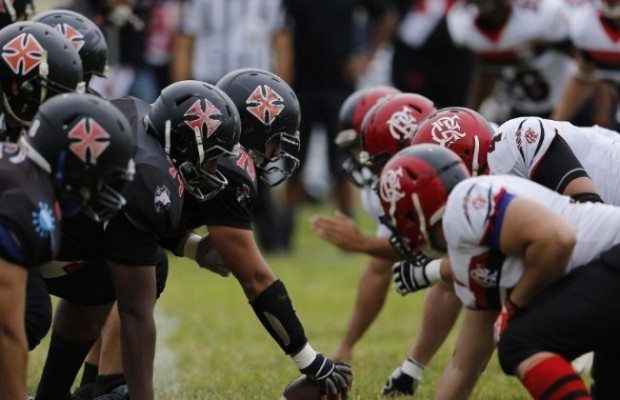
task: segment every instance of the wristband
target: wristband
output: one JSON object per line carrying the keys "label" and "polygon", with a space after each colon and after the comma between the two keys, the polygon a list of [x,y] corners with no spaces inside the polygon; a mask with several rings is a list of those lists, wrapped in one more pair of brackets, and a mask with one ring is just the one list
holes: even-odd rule
{"label": "wristband", "polygon": [[434,284],[438,282],[442,281],[441,272],[441,259],[436,259],[438,260],[433,260],[428,263],[425,268],[426,276],[428,280],[430,285]]}
{"label": "wristband", "polygon": [[422,378],[424,366],[416,361],[412,357],[408,357],[401,366],[401,370],[406,374],[414,378],[414,379],[421,380]]}
{"label": "wristband", "polygon": [[300,370],[305,368],[309,366],[313,362],[316,357],[318,353],[311,347],[309,343],[306,343],[302,350],[292,357],[293,360],[296,364]]}
{"label": "wristband", "polygon": [[194,233],[190,233],[187,238],[184,244],[183,249],[183,256],[190,259],[195,261],[197,253],[198,246],[203,237]]}

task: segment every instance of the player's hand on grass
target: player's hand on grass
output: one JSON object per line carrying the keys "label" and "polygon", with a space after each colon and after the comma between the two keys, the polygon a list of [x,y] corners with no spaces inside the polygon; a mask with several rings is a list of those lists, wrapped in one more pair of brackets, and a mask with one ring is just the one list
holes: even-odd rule
{"label": "player's hand on grass", "polygon": [[340,212],[336,212],[335,217],[321,216],[315,216],[311,218],[310,223],[312,227],[320,238],[346,251],[359,252],[363,252],[366,238],[359,230],[355,221]]}
{"label": "player's hand on grass", "polygon": [[414,261],[403,260],[394,264],[392,268],[393,281],[398,292],[403,296],[428,287],[434,283],[429,277],[426,269],[431,260],[421,254],[416,256]]}
{"label": "player's hand on grass", "polygon": [[411,358],[407,358],[403,365],[396,368],[392,373],[385,384],[382,389],[382,395],[388,396],[405,394],[406,395],[413,395],[415,392],[420,382],[420,379],[415,378],[406,372],[405,370],[408,363],[415,364],[415,362]]}
{"label": "player's hand on grass", "polygon": [[340,394],[342,399],[346,399],[349,391],[352,380],[352,369],[348,364],[340,362],[335,362],[319,353],[316,356],[311,365],[299,370],[310,379],[317,381],[319,385],[320,396],[331,395],[335,396]]}

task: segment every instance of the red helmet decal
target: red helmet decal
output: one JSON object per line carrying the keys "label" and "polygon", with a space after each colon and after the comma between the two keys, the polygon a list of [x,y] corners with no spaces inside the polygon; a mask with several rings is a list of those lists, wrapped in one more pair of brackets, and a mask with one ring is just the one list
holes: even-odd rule
{"label": "red helmet decal", "polygon": [[69,42],[76,51],[80,51],[84,44],[85,43],[83,34],[72,26],[66,23],[64,23],[55,25],[55,29],[63,35],[65,39]]}
{"label": "red helmet decal", "polygon": [[455,115],[442,117],[433,123],[431,133],[432,139],[438,144],[442,146],[447,146],[465,137],[467,135],[462,132],[458,120],[460,119],[458,114],[453,114]]}
{"label": "red helmet decal", "polygon": [[84,117],[68,132],[68,139],[75,139],[69,146],[70,150],[81,160],[86,163],[96,164],[97,160],[110,144],[110,134],[94,120],[88,117]]}
{"label": "red helmet decal", "polygon": [[258,85],[246,100],[247,110],[265,125],[271,125],[273,122],[285,107],[283,103],[284,101],[282,97],[277,92],[267,85]]}
{"label": "red helmet decal", "polygon": [[221,123],[221,121],[212,117],[217,116],[221,116],[222,114],[219,109],[212,104],[209,100],[205,99],[205,110],[202,109],[201,100],[197,99],[185,113],[184,116],[195,117],[190,120],[183,121],[192,129],[198,129],[202,137],[204,137],[203,129],[206,124],[207,129],[206,138],[209,138],[217,129]]}
{"label": "red helmet decal", "polygon": [[25,75],[38,66],[41,62],[42,54],[44,50],[42,47],[33,35],[26,33],[22,33],[4,45],[2,49],[2,57],[16,75],[17,74]]}
{"label": "red helmet decal", "polygon": [[418,125],[418,121],[413,114],[414,110],[410,107],[403,105],[402,109],[393,113],[387,122],[390,134],[395,140],[410,140]]}

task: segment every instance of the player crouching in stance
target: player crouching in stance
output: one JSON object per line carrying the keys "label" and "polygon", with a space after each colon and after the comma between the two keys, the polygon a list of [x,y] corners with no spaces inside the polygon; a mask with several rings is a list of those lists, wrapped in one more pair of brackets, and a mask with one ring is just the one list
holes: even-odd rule
{"label": "player crouching in stance", "polygon": [[[90,95],[68,94],[53,98],[41,106],[27,135],[20,139],[19,145],[3,143],[0,149],[0,183],[2,190],[0,197],[0,334],[0,399],[25,399],[27,345],[24,324],[26,279],[28,270],[53,259],[60,246],[60,226],[61,212],[65,217],[95,207],[105,197],[99,195],[115,180],[128,180],[132,178],[131,153],[133,142],[126,119],[111,105]],[[98,153],[89,152],[82,142],[87,138],[79,136],[75,127],[81,124],[105,124],[105,120],[114,122],[115,129],[109,131]],[[76,107],[76,104],[96,104],[90,107]]]}
{"label": "player crouching in stance", "polygon": [[380,181],[382,203],[388,223],[392,225],[401,244],[411,250],[418,249],[429,255],[449,254],[450,268],[441,275],[452,275],[455,291],[470,313],[477,313],[476,324],[478,334],[469,338],[472,347],[493,345],[493,325],[499,345],[500,364],[507,374],[516,374],[534,399],[591,399],[586,387],[567,361],[594,349],[597,375],[595,394],[597,398],[619,398],[620,390],[614,380],[620,372],[616,341],[620,328],[609,321],[609,315],[620,313],[620,306],[612,300],[620,284],[617,262],[620,240],[620,210],[614,207],[595,203],[578,204],[533,182],[511,176],[489,176],[467,179],[469,175],[459,157],[450,151],[433,145],[417,145],[401,151],[383,169]]}

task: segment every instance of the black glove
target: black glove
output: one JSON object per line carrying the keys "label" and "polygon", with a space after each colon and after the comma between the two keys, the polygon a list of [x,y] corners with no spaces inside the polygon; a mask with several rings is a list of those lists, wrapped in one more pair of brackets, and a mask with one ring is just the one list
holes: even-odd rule
{"label": "black glove", "polygon": [[[415,392],[421,380],[417,379],[403,371],[403,366],[398,366],[392,373],[382,389],[382,395],[387,395],[387,396],[404,394],[409,395],[413,395]],[[410,357],[404,363],[416,363]]]}
{"label": "black glove", "polygon": [[393,280],[397,290],[402,296],[429,287],[432,283],[427,276],[426,271],[426,267],[431,260],[420,254],[416,256],[414,261],[410,261],[406,260],[395,263],[392,268]]}
{"label": "black glove", "polygon": [[304,374],[310,379],[317,381],[319,385],[319,392],[321,396],[326,395],[334,395],[341,394],[343,399],[347,397],[352,379],[352,371],[349,365],[341,362],[335,362],[318,353],[312,363],[308,366],[300,370]]}

